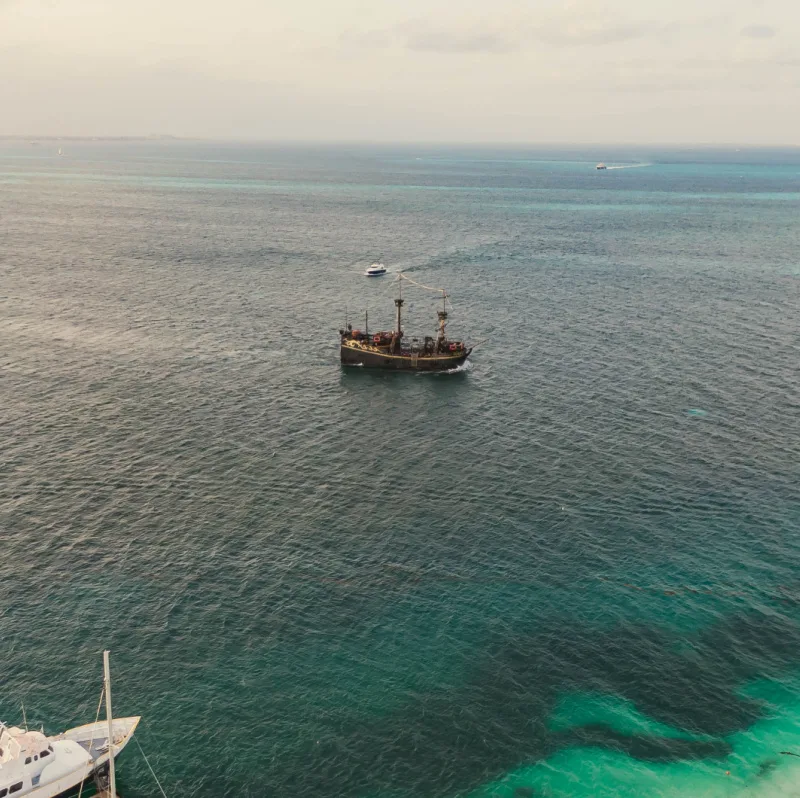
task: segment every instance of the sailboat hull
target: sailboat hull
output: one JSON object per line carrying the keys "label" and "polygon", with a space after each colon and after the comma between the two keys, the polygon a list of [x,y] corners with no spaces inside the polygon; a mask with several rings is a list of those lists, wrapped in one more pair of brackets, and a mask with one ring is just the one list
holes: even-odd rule
{"label": "sailboat hull", "polygon": [[[49,775],[47,767],[42,772],[40,781],[34,786],[26,782],[24,789],[16,794],[23,798],[64,798],[78,794],[82,785],[90,782],[96,772],[108,769],[108,725],[104,721],[71,729],[60,735],[50,738],[55,749],[56,757],[54,764],[59,771]],[[113,722],[115,745],[115,761],[132,737],[139,722],[139,717],[115,718]],[[58,762],[74,762],[75,767],[59,768]]]}

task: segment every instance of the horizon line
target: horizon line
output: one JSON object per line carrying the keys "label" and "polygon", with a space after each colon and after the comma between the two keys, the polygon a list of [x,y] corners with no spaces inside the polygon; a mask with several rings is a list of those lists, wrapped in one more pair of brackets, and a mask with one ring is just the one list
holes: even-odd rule
{"label": "horizon line", "polygon": [[423,140],[325,139],[237,137],[182,136],[169,134],[130,135],[74,135],[52,134],[41,135],[0,133],[0,141],[23,141],[33,144],[43,141],[107,142],[122,141],[151,142],[197,142],[243,144],[263,144],[287,146],[376,146],[401,147],[405,146],[448,147],[502,147],[515,148],[536,147],[561,149],[576,147],[597,149],[623,147],[655,147],[669,149],[700,148],[739,149],[799,149],[800,143],[759,143],[691,141],[681,142],[633,142],[629,141],[609,142],[587,141],[538,141],[504,140],[493,141]]}

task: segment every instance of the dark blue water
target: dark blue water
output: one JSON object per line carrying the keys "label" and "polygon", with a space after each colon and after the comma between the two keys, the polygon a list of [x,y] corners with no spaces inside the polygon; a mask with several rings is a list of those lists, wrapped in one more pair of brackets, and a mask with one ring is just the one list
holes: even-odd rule
{"label": "dark blue water", "polygon": [[[799,761],[778,752],[800,749],[800,414],[798,320],[800,305],[800,153],[793,151],[579,152],[398,148],[289,148],[191,143],[67,143],[60,158],[55,145],[3,142],[0,153],[0,718],[44,725],[48,732],[95,719],[103,647],[112,648],[116,712],[145,716],[137,737],[170,796],[432,797],[790,795],[800,781]],[[385,375],[339,368],[336,329],[368,308],[374,327],[391,324],[393,277],[367,281],[361,272],[374,259],[452,294],[451,332],[482,340],[466,372],[448,375]],[[158,794],[141,754],[134,747],[121,760],[120,789],[126,797]],[[436,294],[409,288],[407,330],[426,335],[435,325]],[[619,168],[595,172],[599,159]]]}

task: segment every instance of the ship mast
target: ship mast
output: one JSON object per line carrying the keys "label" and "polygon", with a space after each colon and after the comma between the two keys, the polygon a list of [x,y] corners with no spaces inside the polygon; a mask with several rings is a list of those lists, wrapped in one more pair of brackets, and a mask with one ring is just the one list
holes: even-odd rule
{"label": "ship mast", "polygon": [[109,658],[110,651],[105,650],[103,654],[106,710],[108,727],[108,750],[109,782],[109,794],[112,798],[116,798],[116,783],[115,774],[114,751],[113,720],[112,715],[111,692],[111,684]]}
{"label": "ship mast", "polygon": [[437,339],[440,342],[444,341],[446,336],[445,330],[448,316],[446,305],[447,296],[445,290],[442,288],[442,293],[443,305],[442,310],[437,311],[437,314],[439,322],[439,327]]}
{"label": "ship mast", "polygon": [[402,337],[401,320],[401,309],[404,302],[402,298],[402,280],[404,279],[402,273],[400,273],[398,282],[399,292],[399,296],[394,300],[397,310],[396,333],[398,339]]}

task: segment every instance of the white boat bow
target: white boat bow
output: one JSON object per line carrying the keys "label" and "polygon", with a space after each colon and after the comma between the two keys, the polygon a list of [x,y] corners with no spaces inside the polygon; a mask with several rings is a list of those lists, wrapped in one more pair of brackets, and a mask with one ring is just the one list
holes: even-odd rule
{"label": "white boat bow", "polygon": [[[106,721],[99,721],[70,729],[53,739],[67,740],[76,743],[88,753],[94,762],[93,770],[103,765],[108,761],[108,727]],[[112,722],[113,733],[114,757],[118,756],[131,739],[141,719],[138,715],[133,717],[114,718]]]}

